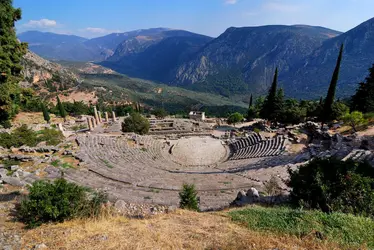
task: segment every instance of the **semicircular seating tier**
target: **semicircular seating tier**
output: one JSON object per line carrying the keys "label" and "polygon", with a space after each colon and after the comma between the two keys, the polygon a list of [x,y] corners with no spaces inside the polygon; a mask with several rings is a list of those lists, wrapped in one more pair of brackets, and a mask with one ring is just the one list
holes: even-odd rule
{"label": "semicircular seating tier", "polygon": [[282,136],[278,136],[267,140],[263,140],[259,134],[254,133],[245,138],[240,139],[228,145],[230,146],[231,152],[230,160],[236,160],[253,158],[268,157],[280,155],[285,149],[284,144],[285,146],[285,140]]}

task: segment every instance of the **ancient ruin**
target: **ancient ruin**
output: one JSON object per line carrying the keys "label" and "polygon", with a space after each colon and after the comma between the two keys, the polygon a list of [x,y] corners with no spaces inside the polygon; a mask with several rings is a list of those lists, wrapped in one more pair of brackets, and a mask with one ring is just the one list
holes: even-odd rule
{"label": "ancient ruin", "polygon": [[[178,204],[178,193],[183,183],[195,183],[200,199],[200,205],[203,210],[218,209],[233,204],[245,204],[249,202],[263,201],[270,198],[251,199],[246,190],[255,189],[261,191],[268,180],[274,176],[278,179],[285,194],[289,191],[283,181],[288,178],[288,168],[295,168],[315,157],[337,156],[341,159],[367,160],[374,165],[373,143],[370,137],[354,135],[346,136],[321,130],[318,124],[309,122],[282,129],[271,129],[265,125],[262,132],[253,132],[250,127],[237,128],[235,132],[215,130],[215,123],[184,119],[167,118],[163,119],[149,118],[151,126],[149,134],[143,136],[132,133],[121,133],[122,116],[118,120],[112,112],[112,117],[115,121],[109,119],[105,112],[105,122],[100,122],[100,114],[95,108],[94,117],[88,116],[74,122],[70,121],[60,126],[69,137],[67,141],[77,143],[74,148],[60,153],[65,156],[73,157],[79,167],[61,169],[50,166],[42,170],[45,174],[41,176],[19,172],[16,177],[2,177],[3,181],[19,185],[30,183],[40,178],[57,178],[63,173],[66,179],[95,189],[104,190],[114,200],[122,200],[134,203],[149,203],[169,206]],[[23,161],[52,163],[55,156],[61,149],[42,151],[47,153],[47,158],[39,159],[35,153],[40,152],[41,148],[28,148],[12,154],[4,152],[0,155],[0,159],[11,159],[15,157]],[[70,127],[80,122],[87,125],[87,129],[74,133],[69,133]]]}

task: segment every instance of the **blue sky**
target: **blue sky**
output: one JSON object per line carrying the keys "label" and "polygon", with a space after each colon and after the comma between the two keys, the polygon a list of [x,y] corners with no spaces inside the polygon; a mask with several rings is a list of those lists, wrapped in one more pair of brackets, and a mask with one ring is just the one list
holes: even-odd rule
{"label": "blue sky", "polygon": [[22,8],[23,18],[16,25],[18,32],[33,30],[47,31],[66,34],[72,34],[87,37],[96,37],[115,32],[122,32],[138,29],[162,27],[181,29],[212,36],[217,36],[223,32],[229,27],[255,26],[273,24],[305,24],[322,26],[342,31],[346,31],[369,19],[374,17],[374,0],[14,0],[14,6]]}

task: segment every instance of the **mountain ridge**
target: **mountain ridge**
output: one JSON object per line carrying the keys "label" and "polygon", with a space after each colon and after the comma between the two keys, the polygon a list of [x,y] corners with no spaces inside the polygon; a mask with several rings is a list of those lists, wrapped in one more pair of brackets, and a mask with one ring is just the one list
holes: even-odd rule
{"label": "mountain ridge", "polygon": [[[230,27],[218,37],[212,38],[186,31],[163,28],[142,30],[128,32],[128,38],[123,41],[114,49],[114,44],[104,50],[100,44],[88,40],[81,44],[95,43],[96,49],[101,51],[99,64],[132,77],[136,77],[164,83],[169,85],[227,96],[237,95],[264,94],[270,84],[275,68],[279,68],[280,73],[279,77],[280,85],[284,88],[286,95],[301,98],[318,98],[326,91],[337,56],[337,50],[341,43],[345,43],[346,47],[343,57],[341,77],[338,86],[337,96],[349,96],[354,90],[358,82],[365,77],[367,68],[373,63],[374,53],[374,17],[344,33],[320,26],[312,26],[300,24],[292,25],[270,25],[250,27]],[[111,34],[106,37],[96,38],[96,41],[108,39],[115,34]]]}

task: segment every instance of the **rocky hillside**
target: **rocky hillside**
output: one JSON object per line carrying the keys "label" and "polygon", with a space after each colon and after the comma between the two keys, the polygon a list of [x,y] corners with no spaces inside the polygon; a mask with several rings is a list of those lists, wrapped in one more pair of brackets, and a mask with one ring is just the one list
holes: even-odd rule
{"label": "rocky hillside", "polygon": [[245,111],[246,104],[216,95],[203,93],[199,93],[180,88],[157,84],[153,82],[128,77],[117,73],[107,68],[92,63],[74,62],[62,62],[63,65],[48,61],[29,51],[24,57],[23,62],[25,81],[19,83],[24,87],[29,87],[34,89],[37,94],[54,102],[58,92],[62,101],[82,101],[86,103],[95,103],[100,99],[105,102],[127,104],[136,101],[148,107],[161,107],[163,104],[168,111],[179,111],[186,110],[195,105],[207,107],[214,112],[219,109],[217,106],[225,106],[226,110]]}
{"label": "rocky hillside", "polygon": [[180,30],[172,30],[146,36],[137,36],[131,39],[127,39],[118,46],[113,56],[106,61],[99,64],[109,67],[119,72],[120,72],[131,76],[164,82],[168,82],[169,80],[173,79],[176,66],[189,59],[195,53],[207,43],[212,40],[212,38]]}
{"label": "rocky hillside", "polygon": [[[275,68],[278,67],[280,84],[284,89],[287,96],[299,98],[318,98],[325,94],[335,65],[339,46],[344,42],[345,48],[337,94],[342,97],[351,95],[359,82],[365,78],[368,69],[374,61],[374,19],[371,19],[351,30],[344,33],[321,27],[301,25],[288,26],[282,25],[275,25],[255,27],[229,28],[221,35],[215,39],[181,30],[174,30],[159,28],[115,34],[89,40],[72,36],[66,36],[62,42],[60,35],[56,37],[48,34],[45,44],[40,38],[31,40],[30,48],[40,55],[50,58],[75,61],[102,60],[98,64],[131,77],[142,78],[192,90],[218,94],[228,97],[242,97],[251,94],[264,94],[269,87]],[[24,38],[26,34],[21,34],[20,38]],[[70,46],[70,50],[65,48]]]}
{"label": "rocky hillside", "polygon": [[22,62],[23,70],[25,81],[21,82],[21,85],[25,87],[31,87],[40,88],[47,87],[48,83],[50,86],[54,85],[54,87],[58,88],[62,85],[67,88],[75,86],[79,81],[77,75],[68,70],[59,64],[51,62],[40,57],[34,53],[29,51],[24,57]]}
{"label": "rocky hillside", "polygon": [[237,85],[239,84],[253,91],[264,91],[270,83],[276,66],[283,74],[291,70],[293,65],[301,61],[309,55],[325,41],[330,38],[337,36],[339,32],[319,27],[303,26],[264,26],[260,27],[229,28],[220,36],[207,45],[201,50],[191,59],[185,62],[178,67],[173,84],[180,85],[200,84],[209,85],[211,89],[216,89],[217,80],[210,76],[218,76],[223,83],[235,92],[234,86],[229,86],[232,82],[232,78],[236,78]]}
{"label": "rocky hillside", "polygon": [[48,32],[33,31],[29,31],[19,34],[18,37],[21,41],[28,43],[30,50],[47,59],[55,60],[78,61],[102,61],[113,55],[114,52],[119,44],[125,40],[140,36],[146,36],[150,34],[155,34],[169,29],[159,28],[155,28],[153,29],[139,30],[128,32],[111,34],[101,37],[90,39],[76,36],[60,34],[56,34]]}
{"label": "rocky hillside", "polygon": [[[325,42],[303,61],[294,68],[290,73],[284,77],[285,86],[288,93],[296,92],[303,96],[309,96],[314,93],[326,92],[334,69],[340,46],[343,43],[345,47],[341,66],[340,79],[338,86],[338,94],[341,96],[351,95],[356,88],[358,83],[364,80],[368,73],[368,70],[374,62],[374,18],[365,22],[349,31],[334,38],[330,39]],[[315,94],[313,97],[318,98]]]}

